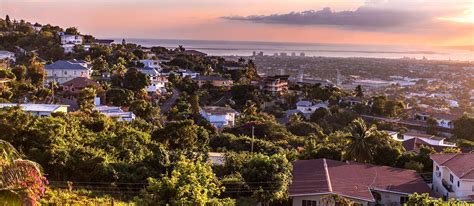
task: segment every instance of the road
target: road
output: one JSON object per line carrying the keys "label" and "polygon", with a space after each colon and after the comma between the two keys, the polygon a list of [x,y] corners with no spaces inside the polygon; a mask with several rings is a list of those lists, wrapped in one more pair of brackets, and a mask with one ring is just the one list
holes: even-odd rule
{"label": "road", "polygon": [[174,88],[172,90],[173,95],[162,104],[160,108],[160,114],[164,114],[168,112],[175,103],[178,97],[179,97],[180,91],[178,89]]}

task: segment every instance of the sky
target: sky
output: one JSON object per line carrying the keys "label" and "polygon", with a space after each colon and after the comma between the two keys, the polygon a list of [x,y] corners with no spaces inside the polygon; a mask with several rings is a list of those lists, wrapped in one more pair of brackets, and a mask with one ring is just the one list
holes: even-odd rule
{"label": "sky", "polygon": [[43,24],[48,23],[65,27],[73,26],[78,27],[81,33],[103,38],[142,38],[257,41],[325,43],[350,44],[415,45],[440,46],[457,46],[474,45],[474,0],[0,0],[0,16],[8,15],[15,19],[22,19]]}

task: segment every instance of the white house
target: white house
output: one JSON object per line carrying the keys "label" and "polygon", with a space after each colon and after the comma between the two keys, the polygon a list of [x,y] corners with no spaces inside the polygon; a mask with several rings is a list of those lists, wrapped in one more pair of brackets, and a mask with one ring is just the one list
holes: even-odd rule
{"label": "white house", "polygon": [[156,69],[149,67],[145,67],[143,68],[139,68],[138,71],[142,73],[147,75],[150,79],[151,83],[146,89],[147,92],[152,93],[161,93],[166,92],[165,85],[167,82],[168,84],[168,79],[164,76],[160,75],[160,74]]}
{"label": "white house", "polygon": [[74,46],[83,44],[83,37],[80,35],[75,35],[61,34],[60,36],[61,40],[61,44],[64,50],[64,53],[72,53],[73,51]]}
{"label": "white house", "polygon": [[112,118],[117,118],[118,121],[125,121],[129,122],[134,120],[136,118],[135,114],[131,112],[127,112],[123,111],[120,107],[111,106],[101,105],[96,105],[94,109],[94,111],[97,111],[103,114]]}
{"label": "white house", "polygon": [[9,51],[1,50],[0,51],[0,60],[9,60],[15,62],[16,60],[15,53]]}
{"label": "white house", "polygon": [[4,103],[0,103],[0,108],[10,107],[19,106],[23,111],[31,113],[34,116],[49,116],[53,113],[58,112],[62,112],[67,113],[69,105],[65,105],[47,104],[24,104]]}
{"label": "white house", "polygon": [[329,109],[327,103],[320,103],[314,104],[310,101],[306,101],[302,100],[303,101],[298,101],[296,104],[297,110],[298,110],[304,114],[311,114],[315,112],[316,110],[320,108]]}
{"label": "white house", "polygon": [[[444,141],[447,139],[444,137],[439,137],[434,135],[417,133],[413,132],[407,132],[403,134],[397,134],[395,140],[400,141],[406,141],[411,139],[416,138],[420,139],[426,142],[431,145],[436,146],[456,147],[456,144]],[[393,137],[396,135],[390,135]]]}
{"label": "white house", "polygon": [[221,107],[210,106],[206,107],[201,107],[200,112],[201,116],[211,123],[214,126],[219,129],[221,129],[226,126],[233,127],[235,123],[235,117],[237,113],[234,109],[225,107]]}
{"label": "white house", "polygon": [[433,184],[432,189],[446,200],[446,199],[453,198],[474,203],[474,153],[461,153],[459,154],[433,154],[430,156],[433,161]]}
{"label": "white house", "polygon": [[344,162],[326,159],[315,159],[311,160],[300,160],[293,162],[292,181],[289,186],[289,196],[292,201],[292,206],[331,206],[342,205],[335,202],[333,195],[339,195],[352,201],[354,206],[383,205],[387,205],[400,206],[408,200],[408,195],[415,193],[430,193],[430,196],[434,196],[429,187],[417,173],[416,171],[385,166],[379,166],[354,162]]}
{"label": "white house", "polygon": [[90,78],[92,71],[90,66],[87,62],[80,60],[81,61],[75,60],[60,60],[45,66],[44,68],[47,74],[47,82],[55,81],[61,84],[65,82],[73,79],[77,77],[83,77]]}
{"label": "white house", "polygon": [[200,73],[187,70],[181,69],[176,73],[180,74],[178,75],[184,78],[187,77],[189,77],[193,79],[197,77],[198,76],[200,75],[198,74]]}
{"label": "white house", "polygon": [[161,69],[162,69],[160,64],[161,62],[160,60],[148,59],[141,59],[143,60],[139,60],[139,62],[144,64],[144,67],[148,67],[156,69],[157,71],[161,71]]}
{"label": "white house", "polygon": [[80,35],[72,35],[64,34],[60,36],[62,45],[69,44],[79,45],[83,44],[83,37]]}

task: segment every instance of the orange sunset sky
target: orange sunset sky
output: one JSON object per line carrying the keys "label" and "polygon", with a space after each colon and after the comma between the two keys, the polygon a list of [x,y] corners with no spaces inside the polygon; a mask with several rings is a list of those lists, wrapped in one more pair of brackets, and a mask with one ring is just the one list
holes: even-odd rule
{"label": "orange sunset sky", "polygon": [[49,23],[65,27],[76,26],[82,33],[89,34],[102,38],[149,38],[264,41],[367,44],[392,44],[415,45],[446,46],[474,45],[474,0],[324,0],[160,0],[0,0],[0,14],[3,19],[6,14],[15,19],[24,19],[32,22]]}

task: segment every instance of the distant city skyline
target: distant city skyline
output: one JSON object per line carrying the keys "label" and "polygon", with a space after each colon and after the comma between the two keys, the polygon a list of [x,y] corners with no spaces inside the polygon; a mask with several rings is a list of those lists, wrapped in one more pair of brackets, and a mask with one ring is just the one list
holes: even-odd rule
{"label": "distant city skyline", "polygon": [[48,23],[64,27],[77,26],[82,33],[105,38],[191,39],[206,40],[256,41],[350,44],[366,44],[440,46],[455,46],[474,45],[474,2],[470,0],[430,0],[337,0],[333,1],[307,0],[261,0],[256,2],[249,0],[232,1],[214,0],[141,0],[134,1],[116,0],[0,0],[0,12],[1,18],[8,14],[13,19],[23,19],[44,24]]}

